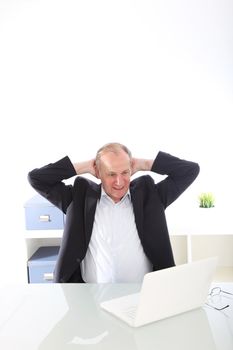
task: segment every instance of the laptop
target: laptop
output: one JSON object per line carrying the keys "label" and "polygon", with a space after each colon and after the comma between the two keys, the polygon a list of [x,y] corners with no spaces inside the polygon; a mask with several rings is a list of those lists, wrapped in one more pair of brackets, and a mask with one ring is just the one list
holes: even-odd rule
{"label": "laptop", "polygon": [[209,290],[217,265],[218,257],[212,257],[193,262],[145,274],[142,284],[140,292],[105,301],[100,304],[101,308],[119,318],[132,327],[137,327],[182,313],[201,307],[205,302],[208,296]]}

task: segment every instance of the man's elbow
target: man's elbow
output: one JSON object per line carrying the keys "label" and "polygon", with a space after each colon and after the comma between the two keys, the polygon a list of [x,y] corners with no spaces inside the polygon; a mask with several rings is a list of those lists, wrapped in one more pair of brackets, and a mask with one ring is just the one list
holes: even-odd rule
{"label": "man's elbow", "polygon": [[194,172],[195,178],[199,175],[200,171],[200,167],[198,163],[194,163]]}

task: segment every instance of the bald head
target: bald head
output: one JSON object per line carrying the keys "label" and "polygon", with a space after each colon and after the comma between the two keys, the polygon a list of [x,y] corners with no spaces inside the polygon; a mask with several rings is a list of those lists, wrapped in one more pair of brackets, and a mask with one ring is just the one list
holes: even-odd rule
{"label": "bald head", "polygon": [[132,155],[130,150],[124,145],[120,143],[116,143],[116,142],[114,143],[108,143],[103,146],[97,151],[96,156],[96,164],[97,168],[99,168],[100,162],[101,157],[105,154],[109,152],[111,152],[117,155],[123,151],[128,155],[130,162],[132,159]]}

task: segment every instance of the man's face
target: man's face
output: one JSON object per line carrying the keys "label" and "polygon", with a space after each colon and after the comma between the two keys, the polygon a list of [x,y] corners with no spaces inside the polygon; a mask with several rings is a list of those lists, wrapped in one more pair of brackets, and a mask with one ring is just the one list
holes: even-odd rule
{"label": "man's face", "polygon": [[117,153],[115,153],[108,151],[101,156],[98,168],[97,169],[97,174],[102,183],[102,185],[105,191],[109,196],[115,203],[119,202],[126,193],[129,187],[130,182],[131,170],[131,162],[129,157],[127,153],[120,149]]}

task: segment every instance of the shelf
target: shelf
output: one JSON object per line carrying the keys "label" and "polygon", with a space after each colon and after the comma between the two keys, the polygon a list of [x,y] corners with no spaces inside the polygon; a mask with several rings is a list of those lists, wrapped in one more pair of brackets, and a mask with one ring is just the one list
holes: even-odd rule
{"label": "shelf", "polygon": [[233,280],[233,267],[227,267],[222,266],[218,267],[214,277],[214,282],[232,282]]}
{"label": "shelf", "polygon": [[61,238],[58,237],[54,238],[55,237],[49,238],[45,237],[47,238],[40,237],[40,238],[27,239],[26,241],[27,255],[27,259],[29,259],[35,251],[39,248],[43,246],[60,246],[61,244]]}
{"label": "shelf", "polygon": [[[218,267],[214,279],[215,282],[226,282],[233,281],[233,229],[230,221],[231,217],[228,212],[218,208],[205,209],[203,208],[194,208],[186,207],[185,209],[176,207],[166,210],[166,214],[171,243],[174,255],[176,265],[178,265],[213,256],[219,256]],[[40,246],[56,245],[60,245],[63,234],[63,229],[51,229],[49,230],[26,230],[25,237],[27,248],[27,254],[29,258]]]}
{"label": "shelf", "polygon": [[202,236],[191,236],[192,258],[194,260],[196,260],[212,256],[219,256],[218,266],[233,266],[233,236],[225,235],[204,235]]}
{"label": "shelf", "polygon": [[63,232],[63,230],[26,230],[25,235],[25,239],[46,238],[62,238]]}
{"label": "shelf", "polygon": [[182,208],[176,209],[169,208],[166,210],[166,214],[169,231],[171,236],[182,235],[233,235],[233,228],[231,224],[231,213],[222,209],[216,208],[186,208],[184,211]]}
{"label": "shelf", "polygon": [[177,265],[202,259],[207,258],[213,256],[218,256],[218,266],[214,277],[214,281],[224,282],[223,281],[229,282],[233,282],[233,235],[226,235],[222,234],[218,235],[187,235],[186,237],[182,235],[174,235],[170,237],[175,261]]}

